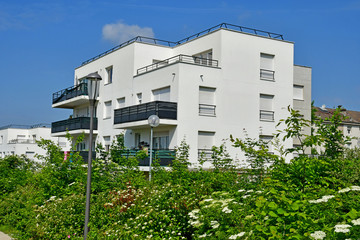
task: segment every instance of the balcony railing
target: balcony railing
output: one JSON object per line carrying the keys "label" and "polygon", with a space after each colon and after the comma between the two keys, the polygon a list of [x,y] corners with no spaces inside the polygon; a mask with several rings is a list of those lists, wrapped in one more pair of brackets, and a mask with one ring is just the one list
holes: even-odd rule
{"label": "balcony railing", "polygon": [[275,79],[275,71],[263,69],[260,69],[260,79],[263,80],[274,81]]}
{"label": "balcony railing", "polygon": [[137,70],[137,74],[140,74],[148,72],[156,69],[161,68],[170,64],[179,63],[177,62],[188,63],[198,65],[208,66],[213,67],[218,67],[218,60],[216,60],[204,58],[194,56],[184,55],[180,54],[180,55],[175,56],[152,64],[141,68]]}
{"label": "balcony railing", "polygon": [[36,140],[34,139],[12,139],[11,141],[10,139],[8,143],[11,144],[35,144],[36,142]]}
{"label": "balcony railing", "polygon": [[274,111],[260,110],[260,120],[270,121],[274,121]]}
{"label": "balcony railing", "polygon": [[200,104],[199,105],[199,115],[204,116],[216,116],[216,105]]}
{"label": "balcony railing", "polygon": [[198,159],[209,160],[211,159],[213,153],[212,149],[198,149]]}
{"label": "balcony railing", "polygon": [[222,23],[217,25],[185,38],[181,40],[175,42],[164,40],[157,39],[146,37],[138,36],[129,40],[102,53],[94,57],[83,62],[81,65],[82,66],[98,59],[117,50],[126,46],[134,42],[141,42],[165,46],[172,47],[183,44],[187,42],[200,37],[207,34],[215,31],[219,29],[227,29],[250,34],[255,35],[261,36],[274,39],[284,40],[283,36],[282,34],[274,33],[257,29],[250,28],[242,26],[235,25],[227,23]]}
{"label": "balcony railing", "polygon": [[[74,118],[60,121],[52,123],[51,132],[54,133],[69,131],[75,130],[86,129],[90,129],[90,117],[77,117],[79,118]],[[94,118],[93,125],[94,130],[97,130],[97,118]]]}
{"label": "balcony railing", "polygon": [[[152,154],[153,163],[158,161],[159,165],[162,166],[171,166],[173,161],[175,157],[175,150],[171,149],[154,149],[152,152],[153,156]],[[119,150],[113,153],[116,156],[112,156],[115,160],[116,162],[116,158],[123,157],[127,158],[131,157],[135,157],[141,150],[137,149],[127,149],[123,150]],[[146,155],[143,159],[139,159],[139,166],[149,166],[149,164],[150,150],[149,149]]]}
{"label": "balcony railing", "polygon": [[150,115],[156,115],[160,118],[177,120],[177,103],[160,101],[155,101],[151,102],[132,106],[118,109],[114,110],[114,124],[118,124],[123,123],[143,120],[147,120]]}
{"label": "balcony railing", "polygon": [[88,87],[87,83],[81,83],[81,84],[64,89],[57,92],[53,93],[53,97],[52,102],[54,104],[63,101],[79,96],[84,95],[88,95]]}

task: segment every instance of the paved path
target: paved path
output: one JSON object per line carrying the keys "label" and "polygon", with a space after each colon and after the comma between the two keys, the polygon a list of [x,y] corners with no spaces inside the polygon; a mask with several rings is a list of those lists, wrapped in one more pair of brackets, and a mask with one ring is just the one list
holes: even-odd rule
{"label": "paved path", "polygon": [[13,238],[9,238],[11,237],[2,232],[0,232],[0,240],[10,240]]}

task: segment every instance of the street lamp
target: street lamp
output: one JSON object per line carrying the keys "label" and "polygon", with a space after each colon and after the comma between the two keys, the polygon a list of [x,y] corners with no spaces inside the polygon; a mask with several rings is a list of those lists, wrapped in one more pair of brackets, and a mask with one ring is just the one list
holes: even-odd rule
{"label": "street lamp", "polygon": [[150,142],[150,152],[149,169],[149,181],[151,181],[151,173],[152,157],[153,139],[153,127],[157,127],[160,123],[160,120],[158,116],[156,115],[150,115],[148,119],[148,123],[151,127]]}
{"label": "street lamp", "polygon": [[89,142],[88,165],[87,181],[86,196],[85,222],[84,227],[84,240],[86,240],[88,232],[88,226],[90,211],[90,205],[91,187],[91,183],[92,161],[92,153],[93,131],[93,125],[94,111],[96,100],[96,98],[98,94],[99,84],[102,79],[100,75],[96,72],[90,74],[85,77],[88,81],[88,94],[90,105],[90,125]]}

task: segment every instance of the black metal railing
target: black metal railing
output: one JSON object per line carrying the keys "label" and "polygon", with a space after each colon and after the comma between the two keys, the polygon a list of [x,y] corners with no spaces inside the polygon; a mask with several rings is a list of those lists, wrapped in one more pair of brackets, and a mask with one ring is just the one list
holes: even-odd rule
{"label": "black metal railing", "polygon": [[[152,154],[152,158],[153,164],[157,163],[161,166],[167,166],[172,165],[172,162],[175,158],[175,150],[171,149],[153,149]],[[126,158],[140,156],[137,154],[141,151],[145,151],[144,150],[136,149],[123,149],[125,150],[120,150],[113,152],[114,156],[112,156],[115,160],[120,157],[124,157]],[[148,150],[143,158],[139,159],[139,166],[149,166],[149,164],[150,150]]]}
{"label": "black metal railing", "polygon": [[222,23],[215,26],[185,38],[179,41],[174,42],[170,41],[140,36],[138,36],[127,41],[104,52],[98,55],[83,62],[81,65],[82,66],[102,57],[108,54],[128,45],[134,42],[142,42],[171,47],[175,46],[180,45],[194,39],[219,29],[228,29],[237,31],[251,34],[270,38],[284,40],[283,35],[266,31],[236,25],[227,23]]}
{"label": "black metal railing", "polygon": [[[73,118],[65,120],[54,122],[51,125],[51,132],[54,133],[69,131],[75,130],[86,129],[90,129],[90,117],[80,117],[76,118]],[[97,130],[97,118],[94,118],[93,125],[94,130]]]}
{"label": "black metal railing", "polygon": [[150,115],[156,115],[160,118],[177,120],[177,103],[171,102],[157,101],[153,101],[155,102],[151,102],[132,106],[118,109],[114,110],[114,124],[118,124],[123,123],[143,120],[147,120]]}
{"label": "black metal railing", "polygon": [[216,105],[200,104],[199,105],[199,115],[204,116],[216,116]]}
{"label": "black metal railing", "polygon": [[0,127],[0,130],[5,129],[14,128],[21,129],[25,129],[42,128],[49,128],[51,127],[50,124],[44,123],[38,123],[40,124],[30,125],[24,125],[12,124]]}
{"label": "black metal railing", "polygon": [[275,71],[263,69],[260,69],[260,79],[265,80],[267,80],[274,81],[275,77]]}
{"label": "black metal railing", "polygon": [[81,84],[64,89],[57,92],[53,93],[53,97],[52,102],[54,104],[63,101],[79,96],[84,95],[88,95],[88,87],[87,83],[81,83]]}
{"label": "black metal railing", "polygon": [[[89,151],[84,150],[86,151],[84,151],[77,151],[71,152],[73,151],[62,152],[67,155],[65,156],[64,154],[64,160],[71,161],[73,161],[73,154],[78,153],[82,158],[85,164],[86,163],[88,162]],[[92,160],[95,160],[96,158],[96,151],[92,151]]]}
{"label": "black metal railing", "polygon": [[274,121],[274,111],[260,110],[260,120],[273,121]]}
{"label": "black metal railing", "polygon": [[198,159],[209,160],[211,159],[213,153],[212,149],[198,149]]}
{"label": "black metal railing", "polygon": [[152,64],[141,68],[137,70],[137,74],[141,74],[144,73],[160,68],[164,67],[168,65],[180,62],[184,63],[188,63],[192,64],[199,65],[214,67],[218,67],[218,60],[203,58],[195,56],[192,56],[180,54],[180,55],[175,56]]}

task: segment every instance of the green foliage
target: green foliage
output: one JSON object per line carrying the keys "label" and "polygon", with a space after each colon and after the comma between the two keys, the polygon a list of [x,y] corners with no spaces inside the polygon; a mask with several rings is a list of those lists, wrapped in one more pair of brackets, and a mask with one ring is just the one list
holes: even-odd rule
{"label": "green foliage", "polygon": [[[232,146],[242,149],[252,170],[237,169],[224,144],[212,148],[211,159],[203,158],[203,163],[210,160],[214,168],[209,170],[200,169],[190,169],[189,154],[190,147],[184,140],[178,148],[172,166],[166,169],[155,164],[153,181],[148,182],[138,167],[138,161],[147,157],[147,151],[141,151],[134,157],[124,157],[126,150],[122,135],[114,142],[107,153],[101,145],[97,146],[98,158],[93,161],[92,176],[92,191],[89,239],[351,239],[357,239],[360,234],[360,222],[359,149],[347,150],[343,148],[347,140],[336,131],[342,119],[340,110],[336,116],[328,119],[324,127],[306,136],[302,129],[310,127],[310,122],[302,119],[298,112],[289,108],[290,118],[281,121],[285,130],[279,133],[278,144],[290,138],[297,138],[301,144],[299,148],[289,149],[282,148],[283,154],[298,153],[289,163],[285,163],[283,158],[269,152],[268,143],[248,138],[243,140],[231,137]],[[22,157],[0,159],[2,194],[0,198],[0,223],[6,230],[10,225],[17,239],[82,239],[85,203],[86,167],[83,160],[73,149],[66,158],[58,146],[50,141],[42,140],[38,144],[47,150],[46,156],[39,157],[45,162],[37,169],[33,163]],[[317,145],[323,145],[325,155],[317,158],[306,155],[307,149]],[[82,141],[83,136],[79,136],[76,141]]]}
{"label": "green foliage", "polygon": [[28,180],[32,177],[38,165],[24,156],[11,155],[6,157],[2,159],[0,157],[0,191],[3,196],[13,191],[18,187],[25,185]]}
{"label": "green foliage", "polygon": [[330,118],[321,119],[317,119],[315,122],[318,128],[317,132],[321,138],[325,150],[323,154],[327,157],[334,158],[341,156],[344,150],[345,145],[350,142],[350,136],[344,136],[341,130],[340,131],[340,126],[343,121],[348,118],[342,114],[342,109],[339,105],[335,110],[333,114]]}

